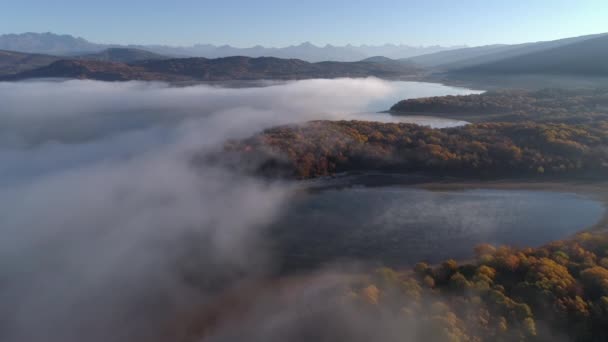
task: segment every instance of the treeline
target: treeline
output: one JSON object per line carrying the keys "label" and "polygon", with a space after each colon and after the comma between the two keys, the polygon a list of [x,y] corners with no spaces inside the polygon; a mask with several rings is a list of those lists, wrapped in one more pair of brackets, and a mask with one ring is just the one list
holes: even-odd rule
{"label": "treeline", "polygon": [[228,142],[225,150],[238,153],[240,161],[253,161],[250,165],[256,165],[257,171],[265,175],[281,176],[303,179],[351,171],[423,172],[432,175],[472,177],[506,177],[598,175],[605,175],[608,170],[608,123],[593,125],[542,124],[538,123],[489,123],[469,125],[462,127],[438,130],[410,124],[382,123],[359,121],[316,121],[301,125],[282,126],[266,130],[246,140]]}
{"label": "treeline", "polygon": [[404,100],[394,105],[390,110],[395,114],[420,113],[430,113],[448,117],[453,116],[462,116],[477,121],[529,121],[563,123],[590,123],[608,119],[608,89],[580,90],[551,89],[536,91],[496,91],[477,95],[436,97]]}
{"label": "treeline", "polygon": [[417,264],[412,270],[398,272],[387,268],[380,269],[352,285],[345,297],[361,306],[362,310],[388,311],[394,315],[419,321],[417,333],[419,341],[550,341],[561,340],[584,341],[608,341],[608,234],[603,233],[582,233],[570,240],[555,242],[541,248],[516,249],[505,247],[496,248],[490,245],[481,245],[476,248],[476,257],[474,261],[460,265],[453,259],[432,267],[424,263]]}

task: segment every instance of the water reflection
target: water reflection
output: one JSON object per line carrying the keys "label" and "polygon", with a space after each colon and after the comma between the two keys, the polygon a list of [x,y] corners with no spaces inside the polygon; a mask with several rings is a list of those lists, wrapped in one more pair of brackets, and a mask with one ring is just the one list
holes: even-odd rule
{"label": "water reflection", "polygon": [[423,260],[436,262],[449,258],[466,258],[472,256],[473,249],[477,244],[485,242],[518,246],[536,246],[565,237],[593,225],[601,219],[604,209],[601,203],[569,193],[514,190],[493,190],[447,191],[437,192],[397,186],[374,188],[354,188],[326,190],[298,196],[275,227],[274,234],[281,241],[280,248],[288,264],[303,266],[342,258],[381,262],[393,265],[408,264]]}

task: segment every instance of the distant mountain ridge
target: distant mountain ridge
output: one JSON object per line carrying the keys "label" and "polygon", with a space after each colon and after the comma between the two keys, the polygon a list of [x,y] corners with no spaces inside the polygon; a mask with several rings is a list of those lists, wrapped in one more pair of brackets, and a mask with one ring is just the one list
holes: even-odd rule
{"label": "distant mountain ridge", "polygon": [[96,44],[80,38],[69,35],[59,35],[51,33],[25,33],[21,34],[10,34],[0,35],[0,50],[7,50],[20,52],[59,55],[75,55],[96,53],[109,48],[133,48],[174,57],[197,57],[216,58],[234,56],[290,58],[302,59],[310,62],[327,61],[358,61],[370,57],[380,55],[395,59],[405,58],[463,47],[443,47],[439,46],[417,47],[405,45],[386,44],[377,46],[367,45],[355,46],[351,45],[341,46],[328,45],[320,47],[308,42],[296,45],[280,48],[257,46],[246,48],[239,48],[226,45],[219,46],[208,44],[200,44],[184,47],[180,47],[160,45],[136,45]]}
{"label": "distant mountain ridge", "polygon": [[35,33],[29,32],[20,34],[10,34],[0,35],[0,50],[6,50],[18,52],[57,55],[68,55],[98,52],[109,47],[101,44],[94,44],[82,38],[69,35],[59,35],[51,33]]}
{"label": "distant mountain ridge", "polygon": [[[356,62],[331,61],[313,62],[292,58],[235,56],[215,58],[195,57],[176,58],[137,48],[109,47],[97,52],[59,56],[26,53],[0,50],[0,75],[2,80],[17,80],[31,78],[76,78],[106,80],[155,80],[171,82],[279,79],[284,80],[312,78],[361,77],[375,76],[379,78],[421,80],[462,84],[489,89],[488,87],[545,85],[549,77],[558,84],[608,83],[608,34],[597,34],[550,41],[511,45],[493,45],[439,52],[411,58],[395,59],[380,55],[371,56]],[[65,42],[74,39],[80,48],[85,48],[80,39],[62,36],[59,43],[46,45],[55,50],[65,47]],[[29,47],[41,45],[30,42]],[[231,47],[223,47],[228,52]],[[305,44],[308,48],[313,44]]]}
{"label": "distant mountain ridge", "polygon": [[208,45],[197,45],[190,47],[183,47],[179,48],[162,46],[139,46],[139,48],[147,49],[158,53],[172,55],[186,55],[210,58],[217,58],[234,56],[292,58],[305,60],[310,62],[331,61],[359,61],[369,57],[380,55],[395,59],[406,58],[414,56],[452,49],[451,47],[432,46],[426,47],[415,47],[404,45],[387,44],[379,46],[371,46],[367,45],[357,46],[350,45],[342,46],[338,46],[328,45],[320,47],[308,42],[296,45],[280,48],[271,48],[259,46],[247,48],[237,48],[226,45],[222,46]]}

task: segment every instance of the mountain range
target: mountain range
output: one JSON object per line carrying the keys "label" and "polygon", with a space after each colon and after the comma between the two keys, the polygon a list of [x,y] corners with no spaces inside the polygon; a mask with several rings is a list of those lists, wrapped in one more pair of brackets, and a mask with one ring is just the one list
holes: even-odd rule
{"label": "mountain range", "polygon": [[68,35],[59,35],[51,33],[25,33],[21,34],[10,34],[0,35],[0,50],[6,50],[18,52],[69,56],[96,53],[100,52],[109,48],[131,48],[149,51],[157,54],[175,57],[197,57],[216,58],[234,56],[292,58],[313,62],[326,61],[358,61],[370,57],[380,55],[395,59],[405,58],[463,47],[443,47],[439,46],[417,47],[405,45],[386,44],[377,46],[369,45],[353,46],[355,45],[338,46],[328,45],[320,47],[308,42],[296,45],[280,48],[257,46],[246,48],[239,48],[226,45],[219,46],[208,44],[199,44],[191,46],[181,47],[161,45],[134,45],[100,44],[90,42],[84,39]]}
{"label": "mountain range", "polygon": [[[217,81],[275,79],[281,80],[313,78],[364,77],[372,76],[389,79],[425,80],[443,82],[455,82],[473,85],[491,86],[521,75],[539,77],[538,84],[546,86],[546,76],[567,76],[566,84],[573,76],[584,80],[604,78],[608,79],[608,34],[597,34],[551,41],[511,45],[493,45],[437,52],[409,58],[395,59],[381,55],[369,57],[355,62],[334,61],[314,62],[292,58],[236,56],[214,58],[196,57],[177,57],[137,48],[111,47],[100,51],[66,55],[56,55],[10,51],[0,51],[0,80],[18,80],[30,78],[72,78],[106,80],[155,80],[171,82],[188,81]],[[58,51],[65,48],[65,44],[45,45],[48,50]],[[83,47],[86,41],[75,38],[78,46]],[[69,37],[60,39],[60,42],[72,41]],[[39,43],[31,43],[30,50]],[[21,42],[21,48],[25,50],[25,43]],[[13,39],[11,47],[18,41]]]}

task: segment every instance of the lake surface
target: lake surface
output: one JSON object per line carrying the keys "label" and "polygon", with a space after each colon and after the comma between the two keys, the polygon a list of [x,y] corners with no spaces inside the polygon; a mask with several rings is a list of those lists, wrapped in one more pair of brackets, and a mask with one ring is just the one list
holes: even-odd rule
{"label": "lake surface", "polygon": [[440,129],[442,128],[459,127],[468,124],[468,122],[464,121],[438,117],[413,115],[401,116],[394,115],[387,113],[363,113],[359,114],[352,114],[349,118],[353,120],[372,121],[387,123],[408,123]]}
{"label": "lake surface", "polygon": [[381,187],[334,189],[302,194],[297,196],[277,224],[274,232],[281,242],[280,250],[285,258],[287,267],[300,266],[312,266],[318,263],[343,259],[385,263],[391,265],[409,265],[422,260],[437,262],[450,258],[471,258],[474,246],[486,242],[500,245],[527,246],[536,246],[567,237],[598,222],[604,213],[604,206],[600,203],[575,194],[537,191],[507,190],[431,191],[400,186]]}
{"label": "lake surface", "polygon": [[444,128],[461,126],[468,123],[465,121],[455,120],[437,117],[425,116],[400,116],[383,113],[388,110],[395,104],[402,100],[429,97],[453,95],[467,95],[484,93],[484,91],[444,85],[443,84],[422,82],[398,81],[386,81],[391,89],[386,95],[370,102],[362,113],[354,113],[350,115],[349,119],[372,121],[400,123],[412,123],[433,128]]}

